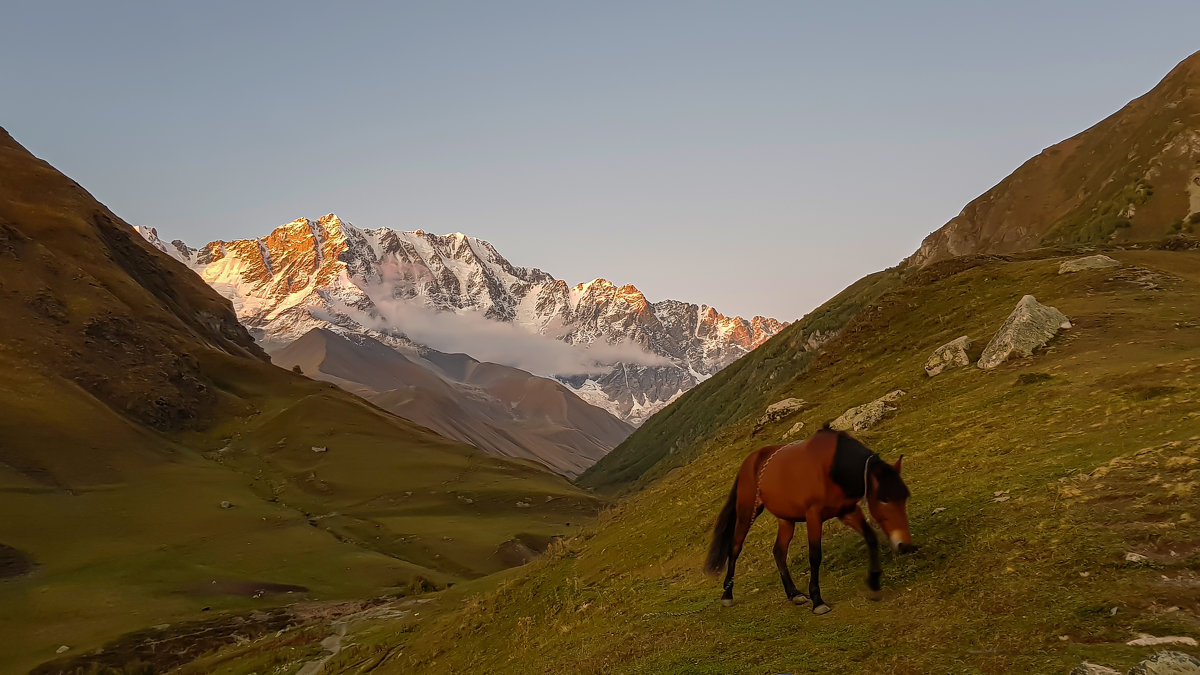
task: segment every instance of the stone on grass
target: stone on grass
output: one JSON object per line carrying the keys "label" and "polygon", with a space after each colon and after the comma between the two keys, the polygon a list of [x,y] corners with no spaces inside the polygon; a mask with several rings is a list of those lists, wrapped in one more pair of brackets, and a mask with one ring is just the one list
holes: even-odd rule
{"label": "stone on grass", "polygon": [[785,433],[784,438],[785,439],[789,438],[797,434],[802,430],[804,426],[804,422],[797,422]]}
{"label": "stone on grass", "polygon": [[1139,663],[1129,670],[1129,675],[1200,675],[1200,660],[1187,654],[1174,651],[1160,651],[1151,657]]}
{"label": "stone on grass", "polygon": [[949,368],[967,366],[971,363],[967,351],[973,345],[969,337],[964,335],[936,349],[928,359],[925,365],[925,370],[928,376],[933,377]]}
{"label": "stone on grass", "polygon": [[317,453],[324,453],[328,451],[328,446],[312,446],[311,448],[312,452]]}
{"label": "stone on grass", "polygon": [[784,419],[789,416],[804,409],[807,406],[805,400],[794,398],[788,398],[772,404],[767,407],[763,416],[759,420],[757,424],[761,426]]}
{"label": "stone on grass", "polygon": [[904,390],[895,390],[884,396],[869,403],[851,408],[846,411],[834,421],[830,423],[830,427],[836,430],[853,431],[863,431],[879,423],[887,413],[895,410],[894,406],[889,405],[905,395]]}
{"label": "stone on grass", "polygon": [[1193,647],[1197,646],[1197,642],[1194,638],[1186,636],[1166,636],[1158,637],[1144,633],[1139,633],[1137,638],[1126,642],[1127,645],[1134,646],[1153,646],[1171,644],[1180,644]]}
{"label": "stone on grass", "polygon": [[1091,663],[1086,661],[1079,664],[1069,671],[1069,675],[1123,675],[1118,671],[1109,667]]}
{"label": "stone on grass", "polygon": [[1059,274],[1063,274],[1075,272],[1087,269],[1096,269],[1116,267],[1122,266],[1120,262],[1108,256],[1099,254],[1089,256],[1068,261],[1061,263],[1059,269]]}
{"label": "stone on grass", "polygon": [[1045,345],[1062,329],[1071,327],[1068,317],[1055,308],[1040,304],[1033,295],[1025,295],[1019,302],[984,350],[977,364],[980,369],[989,370],[1000,365],[1015,355],[1026,357],[1031,356],[1034,350]]}
{"label": "stone on grass", "polygon": [[220,504],[220,508],[225,509],[229,509],[233,507],[233,504],[229,501],[221,501]]}

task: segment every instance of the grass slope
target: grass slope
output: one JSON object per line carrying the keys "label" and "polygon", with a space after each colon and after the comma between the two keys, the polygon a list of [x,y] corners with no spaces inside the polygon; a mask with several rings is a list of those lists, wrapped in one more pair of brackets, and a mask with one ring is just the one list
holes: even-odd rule
{"label": "grass slope", "polygon": [[[1057,275],[1058,258],[1045,251],[1014,258],[985,257],[933,265],[884,294],[816,357],[805,374],[776,393],[812,400],[817,407],[756,432],[757,409],[740,415],[692,461],[631,496],[549,556],[473,592],[458,588],[434,596],[420,613],[354,623],[351,645],[327,663],[327,672],[701,672],[1064,672],[1083,658],[1125,668],[1154,650],[1123,644],[1137,633],[1200,636],[1200,323],[1200,251],[1117,250],[1123,268]],[[739,566],[738,605],[725,609],[715,602],[720,583],[699,573],[711,526],[738,465],[748,451],[777,440],[797,418],[812,426],[897,387],[909,392],[892,415],[860,437],[890,460],[904,452],[906,478],[914,494],[908,511],[921,552],[902,558],[884,555],[884,601],[874,604],[864,598],[865,554],[860,539],[835,522],[827,526],[823,582],[834,612],[821,617],[786,603],[771,559],[772,519],[753,528]],[[1034,357],[985,372],[971,366],[928,378],[921,367],[932,349],[965,333],[981,348],[1023,294],[1065,311],[1075,325]],[[273,653],[282,673],[291,667],[271,638],[244,648],[243,655]],[[801,541],[792,550],[794,572],[807,569]],[[223,672],[248,672],[247,662],[233,656]],[[1125,561],[1127,551],[1147,556],[1143,562]]]}

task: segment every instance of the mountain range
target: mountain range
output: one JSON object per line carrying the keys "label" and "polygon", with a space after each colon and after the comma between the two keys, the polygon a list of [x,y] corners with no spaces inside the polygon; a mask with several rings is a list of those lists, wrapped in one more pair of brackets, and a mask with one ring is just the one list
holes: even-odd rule
{"label": "mountain range", "polygon": [[196,249],[180,241],[164,242],[153,227],[138,229],[150,243],[187,265],[232,302],[240,321],[269,349],[288,344],[316,328],[372,338],[396,349],[465,352],[479,360],[498,362],[558,379],[584,400],[636,425],[671,401],[781,330],[787,324],[767,317],[726,317],[711,307],[672,300],[651,303],[634,285],[618,286],[602,278],[572,286],[538,269],[514,266],[488,242],[458,233],[442,236],[418,230],[360,229],[331,214],[314,220],[302,218],[278,227],[265,237],[213,242]]}

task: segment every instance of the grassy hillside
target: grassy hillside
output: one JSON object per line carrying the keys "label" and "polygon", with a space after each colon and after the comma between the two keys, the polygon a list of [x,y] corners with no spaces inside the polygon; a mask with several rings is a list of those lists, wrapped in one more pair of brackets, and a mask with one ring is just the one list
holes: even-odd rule
{"label": "grassy hillside", "polygon": [[570,534],[598,509],[598,500],[531,463],[486,457],[373,406],[337,388],[272,366],[238,323],[229,304],[183,266],[150,247],[111,211],[0,130],[0,400],[0,672],[22,672],[54,657],[62,645],[67,660],[138,628],[257,610],[294,602],[410,593],[488,574],[512,564],[510,539],[544,545],[552,536]]}
{"label": "grassy hillside", "polygon": [[820,307],[791,325],[747,355],[689,391],[663,410],[651,417],[626,440],[578,478],[578,484],[608,492],[616,492],[640,485],[694,459],[699,449],[726,430],[730,423],[764,408],[778,392],[789,387],[817,353],[816,345],[839,331],[866,306],[895,285],[900,277],[898,270],[890,269],[867,276],[851,285]]}
{"label": "grassy hillside", "polygon": [[[667,473],[543,559],[472,591],[456,588],[392,619],[364,616],[349,623],[348,645],[328,663],[330,672],[713,672],[1064,672],[1083,658],[1125,668],[1154,650],[1123,644],[1138,633],[1200,636],[1200,484],[1200,250],[1119,250],[1108,252],[1125,266],[1060,276],[1055,252],[958,260],[931,266],[881,296],[814,359],[804,376],[776,392],[813,401],[816,407],[756,432],[757,408],[740,415],[690,463]],[[889,459],[905,454],[905,476],[913,492],[908,511],[920,552],[901,558],[884,555],[884,601],[871,603],[864,596],[865,553],[860,539],[835,522],[826,526],[824,590],[835,611],[820,618],[785,601],[771,557],[774,521],[754,526],[739,565],[738,603],[729,609],[718,606],[719,582],[699,573],[711,525],[741,459],[751,450],[777,440],[798,418],[811,426],[896,388],[909,392],[892,415],[859,437]],[[967,333],[980,349],[1026,292],[1066,313],[1075,325],[1036,355],[987,372],[969,366],[928,379],[921,366],[934,347]],[[268,654],[284,673],[297,666],[280,646],[300,633],[287,633],[224,653],[226,672],[249,672]],[[793,571],[806,571],[803,543],[792,549]],[[308,626],[309,635],[326,636],[331,629]]]}
{"label": "grassy hillside", "polygon": [[965,206],[961,213],[925,239],[910,261],[919,265],[960,255],[1023,251],[1042,245],[1150,241],[1178,232],[1195,232],[1200,222],[1200,149],[1200,51],[1178,64],[1153,89],[1085,131],[1043,150],[985,193]]}

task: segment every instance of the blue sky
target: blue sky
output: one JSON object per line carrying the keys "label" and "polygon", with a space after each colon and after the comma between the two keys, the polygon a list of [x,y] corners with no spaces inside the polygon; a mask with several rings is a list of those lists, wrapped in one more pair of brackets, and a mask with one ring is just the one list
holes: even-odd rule
{"label": "blue sky", "polygon": [[797,318],[864,274],[895,264],[964,205],[1042,149],[1089,126],[1147,90],[1199,45],[1200,2],[1098,2],[746,2],[509,2],[312,3],[222,2],[4,2],[5,38],[0,45],[0,123],[22,143],[75,179],[125,219],[193,243],[260,234],[294,218],[334,212],[359,226],[465,232],[491,241],[516,264],[537,266],[571,283],[602,277],[639,286],[652,301],[668,297],[712,304],[725,313]]}

